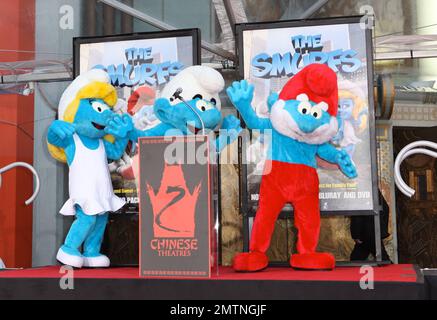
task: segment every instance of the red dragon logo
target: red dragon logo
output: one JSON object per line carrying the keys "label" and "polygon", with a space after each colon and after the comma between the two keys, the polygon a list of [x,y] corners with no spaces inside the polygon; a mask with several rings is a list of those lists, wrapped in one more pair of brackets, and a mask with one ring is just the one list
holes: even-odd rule
{"label": "red dragon logo", "polygon": [[153,210],[154,220],[154,236],[158,238],[194,238],[195,232],[195,211],[198,198],[201,188],[201,182],[197,185],[191,193],[188,189],[181,164],[170,165],[165,163],[161,184],[156,194],[151,185],[147,183],[147,192],[150,198]]}

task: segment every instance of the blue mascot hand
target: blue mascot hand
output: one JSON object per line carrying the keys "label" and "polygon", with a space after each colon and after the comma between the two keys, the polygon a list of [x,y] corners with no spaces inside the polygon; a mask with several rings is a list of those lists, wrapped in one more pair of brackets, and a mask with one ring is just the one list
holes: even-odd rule
{"label": "blue mascot hand", "polygon": [[134,128],[132,120],[130,116],[126,114],[125,114],[121,116],[119,115],[114,115],[108,122],[106,127],[105,128],[105,132],[112,135],[117,138],[121,138],[122,139],[127,137],[128,135]]}
{"label": "blue mascot hand", "polygon": [[275,103],[276,102],[279,100],[279,94],[275,92],[273,92],[268,96],[267,103],[269,108],[269,112],[270,111]]}
{"label": "blue mascot hand", "polygon": [[240,112],[247,108],[251,108],[251,104],[253,97],[254,89],[254,85],[250,84],[245,80],[241,80],[243,81],[237,82],[238,81],[233,82],[232,86],[228,87],[226,91],[231,101]]}
{"label": "blue mascot hand", "polygon": [[223,119],[223,123],[222,124],[221,129],[230,130],[235,130],[239,133],[242,129],[240,124],[240,120],[236,117],[234,115],[230,114]]}
{"label": "blue mascot hand", "polygon": [[75,132],[75,125],[72,123],[67,122],[60,120],[55,120],[50,126],[48,130],[48,141],[53,144],[59,146],[63,143],[62,142],[67,140],[72,137]]}
{"label": "blue mascot hand", "polygon": [[159,110],[164,109],[171,108],[171,105],[168,99],[164,98],[159,98],[155,100],[154,105],[154,110]]}
{"label": "blue mascot hand", "polygon": [[336,157],[337,163],[339,166],[341,170],[348,178],[352,179],[357,177],[357,172],[355,166],[352,161],[350,157],[345,150],[340,150],[337,155]]}

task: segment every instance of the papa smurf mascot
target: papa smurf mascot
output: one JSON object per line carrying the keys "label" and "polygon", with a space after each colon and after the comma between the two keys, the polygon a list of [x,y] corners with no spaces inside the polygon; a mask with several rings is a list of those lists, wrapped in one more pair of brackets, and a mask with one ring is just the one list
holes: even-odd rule
{"label": "papa smurf mascot", "polygon": [[138,137],[145,136],[182,135],[186,135],[197,134],[203,130],[210,131],[215,129],[221,124],[221,132],[215,142],[216,151],[221,151],[225,146],[236,139],[241,130],[240,122],[235,116],[231,115],[226,116],[222,122],[221,107],[221,102],[219,94],[224,88],[224,80],[221,74],[212,68],[204,66],[190,66],[179,72],[175,77],[171,79],[163,89],[159,98],[155,100],[154,107],[154,113],[161,123],[149,129],[143,130],[135,130],[129,137],[135,141]]}
{"label": "papa smurf mascot", "polygon": [[268,97],[269,118],[261,118],[257,116],[251,105],[254,87],[245,81],[235,82],[227,90],[228,95],[250,129],[271,130],[272,134],[271,148],[265,166],[270,171],[265,171],[261,182],[259,204],[253,226],[250,244],[250,252],[238,254],[234,259],[233,266],[236,271],[258,271],[268,267],[267,251],[278,215],[286,203],[291,203],[294,208],[295,225],[298,231],[297,253],[291,255],[290,264],[293,268],[306,269],[334,269],[335,260],[332,254],[316,252],[319,237],[320,223],[319,200],[319,182],[316,167],[316,155],[331,163],[336,163],[344,174],[349,178],[357,177],[356,170],[348,154],[333,147],[329,142],[337,132],[338,128],[337,114],[338,94],[336,74],[328,66],[320,64],[311,64],[304,68],[287,82],[280,93],[273,93]]}
{"label": "papa smurf mascot", "polygon": [[[47,139],[49,150],[54,158],[67,163],[69,167],[69,198],[60,211],[62,215],[76,216],[63,245],[57,253],[57,258],[61,263],[75,267],[108,267],[110,263],[109,258],[99,252],[108,218],[108,211],[116,211],[126,203],[114,194],[108,167],[107,159],[116,160],[121,157],[128,141],[125,137],[128,131],[133,129],[132,121],[128,115],[118,116],[110,109],[117,103],[117,96],[115,88],[111,86],[108,74],[101,70],[91,70],[77,77],[67,88],[64,92],[59,103],[58,116],[59,120],[55,120],[49,127]],[[83,245],[83,252],[79,251]]]}

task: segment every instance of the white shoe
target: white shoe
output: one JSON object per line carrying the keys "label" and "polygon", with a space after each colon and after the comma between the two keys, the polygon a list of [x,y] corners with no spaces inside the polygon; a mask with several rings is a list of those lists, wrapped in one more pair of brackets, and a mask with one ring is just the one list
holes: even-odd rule
{"label": "white shoe", "polygon": [[109,267],[110,265],[110,261],[108,257],[104,255],[98,255],[100,256],[92,257],[83,257],[83,266],[86,267],[96,268],[101,267]]}
{"label": "white shoe", "polygon": [[58,261],[65,265],[71,266],[77,268],[82,268],[83,264],[84,264],[84,260],[82,257],[74,255],[69,254],[65,252],[64,252],[61,247],[58,251],[56,258]]}

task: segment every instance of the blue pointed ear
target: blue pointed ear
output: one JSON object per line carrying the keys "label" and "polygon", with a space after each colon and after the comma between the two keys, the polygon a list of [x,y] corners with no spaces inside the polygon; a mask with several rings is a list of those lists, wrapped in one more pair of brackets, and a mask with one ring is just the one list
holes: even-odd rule
{"label": "blue pointed ear", "polygon": [[271,109],[275,102],[279,100],[279,96],[278,93],[274,92],[270,94],[267,100],[268,108],[268,109],[270,113]]}
{"label": "blue pointed ear", "polygon": [[154,112],[158,119],[165,123],[167,123],[171,122],[171,117],[172,107],[168,99],[164,98],[160,98],[156,100],[155,99],[154,108]]}

